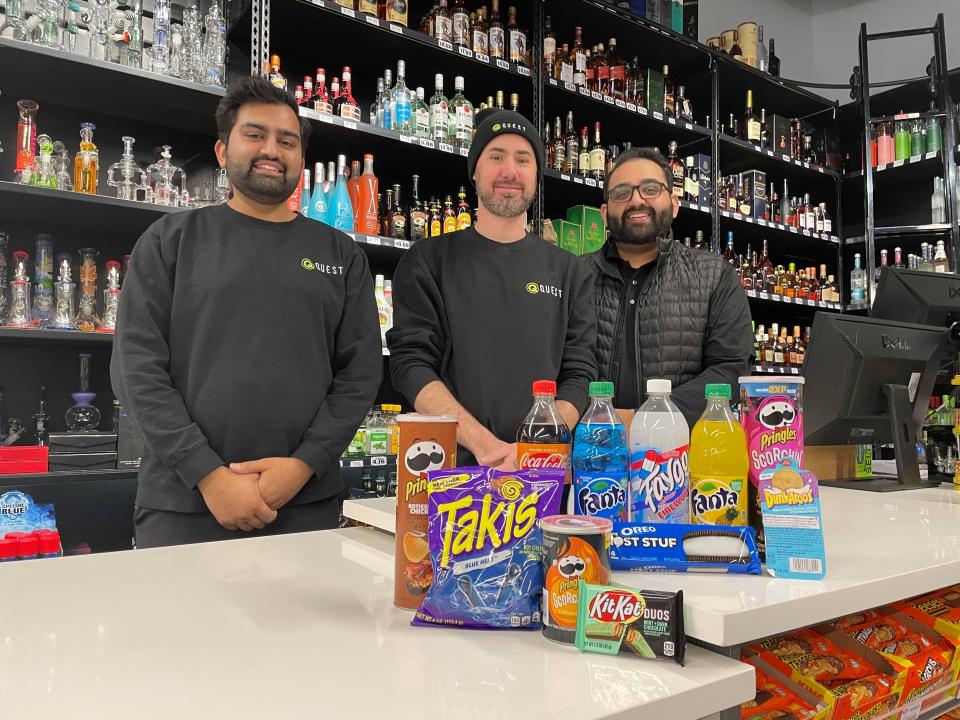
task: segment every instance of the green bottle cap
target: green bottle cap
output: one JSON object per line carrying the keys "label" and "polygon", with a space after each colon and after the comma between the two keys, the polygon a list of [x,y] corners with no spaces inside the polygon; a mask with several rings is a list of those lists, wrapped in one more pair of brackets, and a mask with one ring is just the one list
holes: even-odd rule
{"label": "green bottle cap", "polygon": [[705,398],[721,398],[730,399],[731,395],[731,386],[728,384],[707,384],[705,388]]}
{"label": "green bottle cap", "polygon": [[601,381],[599,382],[591,382],[589,385],[589,393],[590,397],[614,397],[614,383],[607,381]]}

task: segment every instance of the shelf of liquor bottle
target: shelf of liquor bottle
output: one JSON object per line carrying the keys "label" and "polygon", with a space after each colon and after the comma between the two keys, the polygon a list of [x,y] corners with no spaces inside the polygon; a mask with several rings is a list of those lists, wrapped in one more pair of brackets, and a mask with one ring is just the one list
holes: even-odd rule
{"label": "shelf of liquor bottle", "polygon": [[87,231],[128,237],[131,245],[138,235],[157,219],[168,213],[180,211],[184,209],[143,202],[124,200],[113,197],[29,186],[7,181],[0,181],[0,216],[9,222],[21,222],[39,228],[59,227],[72,231]]}
{"label": "shelf of liquor bottle", "polygon": [[[709,138],[712,132],[707,128],[685,120],[667,116],[663,113],[650,111],[646,108],[633,102],[629,102],[606,95],[569,82],[561,81],[551,78],[546,78],[546,86],[562,92],[566,95],[572,95],[590,103],[590,110],[582,110],[579,114],[575,112],[575,117],[579,123],[581,119],[589,120],[590,124],[599,119],[602,123],[603,118],[597,118],[589,114],[598,105],[613,109],[622,111],[624,115],[644,118],[652,122],[660,124],[674,133],[682,134],[684,131],[700,138]],[[546,111],[545,116],[549,119],[550,112]]]}
{"label": "shelf of liquor bottle", "polygon": [[375,455],[371,456],[362,456],[352,457],[344,456],[339,459],[340,468],[359,469],[367,469],[381,467],[391,467],[396,466],[397,459],[396,455]]}
{"label": "shelf of liquor bottle", "polygon": [[808,238],[815,241],[820,241],[836,245],[840,243],[840,238],[835,235],[822,232],[812,231],[806,228],[799,228],[743,214],[721,209],[720,214],[723,219],[775,231],[798,238]]}
{"label": "shelf of liquor bottle", "polygon": [[[802,160],[774,149],[764,148],[751,142],[725,134],[720,134],[719,139],[728,145],[748,152],[751,157],[756,156],[769,163],[771,159],[781,166],[785,164],[811,172],[835,178],[840,178],[841,174],[831,168]],[[728,151],[722,151],[724,168],[728,165]],[[771,172],[776,173],[781,170],[779,166],[774,166]]]}
{"label": "shelf of liquor bottle", "polygon": [[800,375],[801,368],[794,366],[766,365],[753,365],[751,368],[751,372],[755,374],[788,375]]}
{"label": "shelf of liquor bottle", "polygon": [[75,482],[93,482],[101,480],[137,480],[138,470],[101,469],[97,470],[60,471],[56,472],[17,474],[0,474],[0,486],[41,484],[40,483]]}
{"label": "shelf of liquor bottle", "polygon": [[874,232],[874,236],[895,237],[902,237],[932,235],[939,235],[949,233],[952,227],[947,223],[933,223],[931,224],[895,226],[885,226],[875,227]]}
{"label": "shelf of liquor bottle", "polygon": [[0,343],[22,345],[38,345],[54,343],[59,344],[82,344],[107,345],[112,344],[114,335],[112,332],[90,332],[37,328],[0,327]]}
{"label": "shelf of liquor bottle", "polygon": [[782,78],[757,69],[716,50],[710,51],[718,61],[720,88],[720,118],[726,118],[732,111],[738,118],[745,108],[743,104],[747,90],[752,90],[755,110],[765,108],[768,114],[774,113],[787,117],[807,117],[815,124],[820,117],[825,122],[829,121],[834,102]]}
{"label": "shelf of liquor bottle", "polygon": [[[347,233],[357,244],[374,246],[378,247],[391,248],[401,252],[409,249],[411,242],[404,239],[369,235],[350,232]],[[387,354],[386,349],[384,354]]]}
{"label": "shelf of liquor bottle", "polygon": [[604,186],[604,181],[592,177],[584,176],[574,173],[569,173],[563,172],[550,168],[545,168],[543,172],[544,177],[569,183],[574,185],[578,185],[603,190]]}
{"label": "shelf of liquor bottle", "polygon": [[[907,167],[915,167],[920,164],[933,163],[930,161],[939,160],[942,154],[938,151],[931,151],[923,154],[910,157],[894,161],[890,163],[878,164],[875,169],[876,173],[883,173]],[[857,170],[844,175],[844,179],[851,179],[863,177],[863,170]]]}
{"label": "shelf of liquor bottle", "polygon": [[[523,65],[498,58],[493,58],[487,55],[474,53],[471,49],[458,44],[440,40],[398,23],[389,22],[353,9],[342,6],[329,0],[299,0],[301,4],[310,5],[353,21],[359,25],[379,30],[391,37],[400,37],[444,52],[458,57],[520,76],[530,78],[531,70]],[[367,42],[351,43],[354,48],[362,47]],[[414,15],[411,11],[408,15],[408,22],[414,21]]]}
{"label": "shelf of liquor bottle", "polygon": [[216,135],[215,109],[225,90],[219,87],[198,84],[144,70],[101,61],[8,38],[0,38],[0,63],[3,92],[8,97],[33,99],[41,102],[70,107],[210,136]]}
{"label": "shelf of liquor bottle", "polygon": [[790,304],[818,309],[837,311],[843,310],[841,303],[828,302],[821,300],[815,300],[791,297],[753,290],[746,290],[748,297],[757,300]]}

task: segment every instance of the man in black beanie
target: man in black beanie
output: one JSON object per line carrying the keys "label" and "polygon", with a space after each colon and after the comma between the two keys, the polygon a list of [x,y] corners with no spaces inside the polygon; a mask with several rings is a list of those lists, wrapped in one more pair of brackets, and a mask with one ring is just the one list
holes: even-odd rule
{"label": "man in black beanie", "polygon": [[412,402],[418,412],[458,416],[458,465],[481,464],[508,470],[516,466],[516,432],[532,404],[531,383],[536,380],[556,380],[558,408],[571,430],[586,406],[588,385],[598,373],[595,360],[596,320],[591,276],[578,259],[526,230],[526,212],[532,202],[543,161],[543,144],[535,127],[519,113],[502,110],[484,111],[476,116],[476,131],[468,158],[468,175],[478,195],[477,224],[461,231],[419,241],[406,252],[393,275],[394,326],[387,336],[390,353],[390,370],[394,386]]}

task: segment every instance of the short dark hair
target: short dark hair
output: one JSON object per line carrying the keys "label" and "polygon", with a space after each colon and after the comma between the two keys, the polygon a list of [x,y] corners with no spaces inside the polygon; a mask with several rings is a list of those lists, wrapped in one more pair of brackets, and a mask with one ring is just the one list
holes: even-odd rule
{"label": "short dark hair", "polygon": [[618,155],[608,176],[604,188],[604,201],[607,201],[610,184],[609,180],[620,166],[630,161],[640,159],[648,160],[658,165],[663,172],[668,189],[672,187],[672,171],[668,162],[658,148],[654,147],[631,147]]}
{"label": "short dark hair", "polygon": [[245,77],[239,81],[231,84],[227,94],[219,101],[215,115],[219,139],[226,145],[230,134],[235,124],[240,107],[248,103],[260,103],[284,105],[288,106],[298,118],[300,131],[301,151],[305,156],[311,129],[310,121],[300,116],[297,103],[293,95],[287,91],[277,87],[267,80],[259,77]]}

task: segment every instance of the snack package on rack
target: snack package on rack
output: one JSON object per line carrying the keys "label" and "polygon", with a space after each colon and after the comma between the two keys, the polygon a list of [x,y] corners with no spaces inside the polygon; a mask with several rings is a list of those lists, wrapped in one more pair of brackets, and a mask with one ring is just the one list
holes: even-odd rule
{"label": "snack package on rack", "polygon": [[564,468],[502,472],[486,467],[465,467],[427,473],[428,509],[428,542],[433,571],[433,581],[411,624],[418,625],[440,625],[479,629],[501,628],[540,629],[544,546],[539,519],[558,513],[565,474]]}
{"label": "snack package on rack", "polygon": [[683,666],[685,653],[682,592],[651,591],[589,584],[581,580],[579,586],[576,645],[581,651],[612,655],[625,654],[647,659],[673,660]]}
{"label": "snack package on rack", "polygon": [[769,574],[779,578],[819,580],[826,575],[826,559],[818,480],[814,473],[802,469],[795,460],[788,458],[760,471],[758,492],[760,496],[763,527],[765,535],[766,567]]}
{"label": "snack package on rack", "polygon": [[741,658],[742,662],[752,665],[755,669],[756,685],[755,698],[740,705],[740,720],[830,720],[834,707],[802,686],[778,673],[753,655],[746,655]]}
{"label": "snack package on rack", "polygon": [[887,614],[875,609],[870,609],[842,617],[833,622],[834,627],[841,632],[847,632],[847,630],[855,626],[859,626],[872,621],[877,621],[884,618]]}
{"label": "snack package on rack", "polygon": [[680,572],[724,572],[734,574],[761,574],[761,569],[754,528],[748,527],[712,526],[664,523],[628,523],[614,522],[610,551],[610,561],[612,570],[634,570]]}
{"label": "snack package on rack", "polygon": [[10,532],[23,532],[27,533],[39,530],[57,530],[54,508],[53,504],[36,503],[31,496],[23,492],[14,490],[0,494],[0,539]]}

